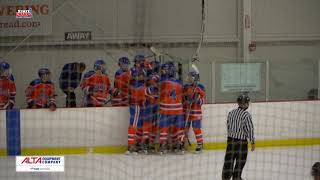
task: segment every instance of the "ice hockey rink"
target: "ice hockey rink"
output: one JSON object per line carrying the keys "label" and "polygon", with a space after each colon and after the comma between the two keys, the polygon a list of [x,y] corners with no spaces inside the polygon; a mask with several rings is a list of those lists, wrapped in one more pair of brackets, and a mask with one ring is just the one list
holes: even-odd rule
{"label": "ice hockey rink", "polygon": [[[238,95],[248,95],[251,99],[247,110],[252,118],[256,148],[255,152],[250,152],[242,176],[243,180],[311,180],[311,166],[320,159],[320,0],[129,0],[0,0],[0,180],[221,180],[228,130],[227,118],[230,111],[238,107],[237,100]],[[167,94],[174,99],[182,101],[175,105],[182,107],[182,103],[189,103],[190,107],[184,106],[185,112],[189,112],[196,101],[201,105],[201,119],[199,108],[197,113],[202,125],[202,132],[197,134],[199,145],[203,137],[205,150],[200,154],[188,152],[182,156],[172,153],[162,156],[156,154],[128,156],[124,153],[132,136],[139,144],[141,133],[128,133],[129,118],[146,120],[147,127],[150,120],[160,123],[160,111],[130,114],[128,106],[136,105],[132,100],[132,82],[138,79],[143,80],[144,91],[139,109],[152,102],[166,103],[167,97],[161,98],[161,94]],[[64,172],[16,172],[16,156],[65,156]],[[161,88],[163,77],[167,76],[185,87],[193,83],[192,96],[188,97],[171,88]],[[32,98],[27,96],[38,78],[43,83],[52,83],[55,88],[37,88],[41,93]],[[85,86],[91,71],[111,82],[104,84],[94,82],[90,87]],[[94,103],[96,107],[89,107],[88,101],[101,92],[104,91],[99,105]],[[195,85],[204,87],[206,93],[204,100],[198,101]],[[191,130],[188,137],[194,149],[198,142]],[[75,87],[61,87],[62,81],[77,82]],[[120,94],[125,106],[115,107]],[[16,89],[2,85],[2,78]],[[43,106],[34,106],[39,99],[44,99]],[[160,134],[157,129],[155,144],[159,144]],[[142,136],[154,135],[148,129]],[[168,139],[174,137],[175,133],[169,132]],[[151,99],[148,90],[155,90]],[[67,104],[76,98],[71,108]],[[183,113],[188,121],[190,113]],[[49,95],[43,95],[44,91],[50,91]],[[130,63],[120,61],[127,58]],[[71,75],[63,79],[64,74]],[[76,72],[79,76],[71,77]],[[81,66],[86,65],[85,71]]]}
{"label": "ice hockey rink", "polygon": [[[164,156],[154,155],[145,155],[129,156],[119,153],[124,152],[127,139],[126,135],[127,113],[126,107],[118,108],[88,108],[58,109],[56,113],[49,113],[45,110],[20,110],[21,154],[25,156],[36,155],[65,155],[65,169],[63,173],[44,173],[16,172],[15,156],[0,156],[0,179],[13,180],[19,179],[24,180],[30,179],[43,180],[41,179],[62,180],[78,179],[89,180],[121,179],[146,180],[178,179],[191,180],[220,179],[224,155],[226,133],[225,128],[225,114],[236,105],[232,104],[209,104],[203,106],[204,116],[203,122],[204,128],[205,146],[208,150],[200,154],[188,153],[184,155],[169,154]],[[257,140],[257,150],[249,153],[248,160],[243,173],[243,179],[248,180],[306,180],[311,179],[310,171],[313,164],[320,160],[319,131],[319,118],[320,110],[318,101],[304,101],[296,102],[253,103],[250,109],[255,120]],[[2,146],[6,148],[6,129],[4,128],[0,131],[2,140]],[[1,112],[0,126],[5,127],[5,113]],[[189,139],[194,142],[193,135]]]}
{"label": "ice hockey rink", "polygon": [[[92,180],[125,180],[129,179],[134,180],[176,180],[180,179],[187,180],[217,180],[221,179],[221,172],[223,164],[224,151],[219,150],[217,151],[205,151],[201,154],[188,153],[184,155],[168,154],[163,156],[155,155],[138,155],[134,156],[120,155],[89,154],[85,155],[69,155],[65,156],[65,172],[61,173],[24,173],[15,171],[15,157],[0,157],[0,178],[8,180],[83,180],[91,179]],[[304,146],[304,147],[256,149],[256,151],[249,154],[247,163],[243,173],[244,180],[307,180],[311,179],[310,170],[315,160],[320,160],[320,146]]]}

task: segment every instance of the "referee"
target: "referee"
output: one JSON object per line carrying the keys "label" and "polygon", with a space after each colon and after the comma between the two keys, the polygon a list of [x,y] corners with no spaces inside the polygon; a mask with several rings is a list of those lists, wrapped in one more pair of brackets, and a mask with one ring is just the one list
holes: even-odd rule
{"label": "referee", "polygon": [[86,67],[86,66],[84,63],[80,62],[81,63],[75,62],[73,63],[69,63],[64,65],[61,73],[59,79],[59,84],[61,89],[66,95],[66,106],[67,108],[76,107],[76,100],[75,89],[79,86],[81,79],[83,70],[84,71]]}
{"label": "referee", "polygon": [[244,167],[246,163],[248,151],[248,144],[247,139],[249,139],[251,143],[251,151],[255,150],[254,126],[253,126],[251,114],[247,110],[249,106],[250,98],[246,95],[241,95],[237,98],[237,102],[239,107],[229,112],[227,120],[227,127],[228,133],[227,146],[222,174],[222,180],[230,180],[232,176],[234,180],[242,180],[241,175]]}

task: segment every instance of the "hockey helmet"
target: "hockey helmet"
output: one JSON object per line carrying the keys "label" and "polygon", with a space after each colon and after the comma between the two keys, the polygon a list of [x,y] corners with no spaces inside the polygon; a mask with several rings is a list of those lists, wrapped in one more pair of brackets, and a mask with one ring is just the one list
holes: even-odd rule
{"label": "hockey helmet", "polygon": [[8,76],[12,73],[10,71],[10,67],[9,63],[8,63],[4,61],[0,63],[0,70],[1,76]]}
{"label": "hockey helmet", "polygon": [[141,54],[137,54],[139,55],[136,55],[134,59],[134,63],[137,65],[143,65],[143,64],[145,60],[145,56]]}
{"label": "hockey helmet", "polygon": [[237,103],[240,104],[245,104],[250,102],[250,97],[246,94],[241,94],[243,95],[239,95],[237,99]]}
{"label": "hockey helmet", "polygon": [[47,68],[42,68],[38,70],[38,76],[41,77],[44,75],[47,75],[51,73],[49,69]]}
{"label": "hockey helmet", "polygon": [[104,60],[103,59],[99,59],[95,61],[94,66],[94,70],[97,70],[95,71],[100,70],[104,73],[105,71],[105,66],[106,64]]}
{"label": "hockey helmet", "polygon": [[191,83],[195,82],[198,82],[200,79],[200,74],[194,71],[192,71],[188,73],[188,75],[189,79],[193,82]]}

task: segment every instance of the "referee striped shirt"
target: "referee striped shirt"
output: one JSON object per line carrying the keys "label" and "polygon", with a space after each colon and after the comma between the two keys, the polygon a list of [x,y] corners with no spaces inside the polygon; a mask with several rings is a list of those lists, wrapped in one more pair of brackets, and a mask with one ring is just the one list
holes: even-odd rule
{"label": "referee striped shirt", "polygon": [[245,110],[239,107],[239,108],[233,110],[229,112],[227,120],[228,137],[244,140],[245,140],[249,139],[251,143],[255,143],[254,130],[254,126],[253,126],[251,114]]}

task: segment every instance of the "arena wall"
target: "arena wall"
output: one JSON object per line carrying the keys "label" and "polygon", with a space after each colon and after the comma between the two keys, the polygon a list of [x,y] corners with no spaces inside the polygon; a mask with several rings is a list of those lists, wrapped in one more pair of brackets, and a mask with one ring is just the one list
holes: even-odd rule
{"label": "arena wall", "polygon": [[[22,153],[26,149],[61,148],[81,148],[110,147],[125,147],[127,143],[127,128],[129,115],[127,107],[109,107],[105,108],[81,108],[67,109],[63,108],[59,109],[55,112],[51,112],[47,109],[37,110],[26,110],[24,109],[20,111],[21,137],[21,143]],[[252,103],[249,110],[252,114],[258,146],[264,147],[264,143],[272,140],[276,143],[275,146],[288,145],[288,141],[305,141],[307,145],[312,141],[311,145],[315,143],[320,145],[320,125],[319,121],[320,111],[320,101],[300,101],[296,102],[281,102],[259,103]],[[237,106],[234,104],[207,104],[203,106],[203,130],[205,143],[219,145],[224,144],[226,137],[226,121],[227,113]],[[6,148],[5,133],[5,118],[1,118],[0,125],[1,140],[0,147],[2,150]],[[4,112],[2,110],[0,116],[3,116]],[[194,142],[193,134],[191,140]],[[274,146],[270,144],[266,146]]]}
{"label": "arena wall", "polygon": [[[13,73],[15,75],[18,89],[17,98],[17,107],[22,108],[26,107],[24,90],[29,82],[37,76],[38,68],[47,67],[51,69],[53,82],[57,85],[60,72],[65,63],[77,61],[84,61],[90,70],[96,58],[104,58],[108,64],[108,72],[112,77],[117,68],[117,59],[122,56],[127,56],[131,58],[137,53],[145,52],[150,55],[148,49],[112,47],[113,43],[155,43],[171,54],[184,58],[188,61],[195,51],[199,36],[201,13],[194,7],[200,7],[200,1],[184,0],[178,0],[174,2],[170,0],[162,0],[160,4],[157,0],[142,1],[138,0],[125,0],[121,1],[115,0],[102,2],[97,0],[76,2],[60,0],[53,0],[54,12],[52,16],[52,34],[45,36],[31,36],[20,44],[24,37],[17,37],[1,38],[0,56],[5,57],[12,67]],[[320,58],[320,28],[318,8],[320,1],[316,0],[303,1],[297,0],[269,1],[257,0],[252,2],[252,41],[257,41],[257,50],[250,53],[251,59],[247,62],[270,62],[269,100],[297,100],[306,99],[308,91],[319,86],[318,81],[319,71],[316,67]],[[208,91],[207,102],[230,102],[229,97],[234,100],[234,95],[220,93],[218,89],[214,89],[213,78],[219,79],[219,73],[212,77],[215,72],[212,68],[212,62],[242,62],[239,51],[240,33],[238,26],[240,23],[241,3],[237,1],[212,0],[206,1],[207,5],[206,9],[207,15],[206,32],[204,38],[204,43],[201,49],[201,60],[199,64],[202,80]],[[78,41],[72,42],[64,40],[64,33],[75,31],[92,31],[92,41]],[[263,89],[254,99],[264,100],[265,89]],[[57,101],[60,108],[64,106],[63,98]],[[62,96],[62,92],[56,87],[57,95]],[[82,93],[77,90],[77,97],[81,99]],[[181,11],[175,11],[182,4]],[[190,46],[190,42],[195,44]],[[14,49],[16,45],[20,46]],[[98,46],[102,44],[106,46]]]}

